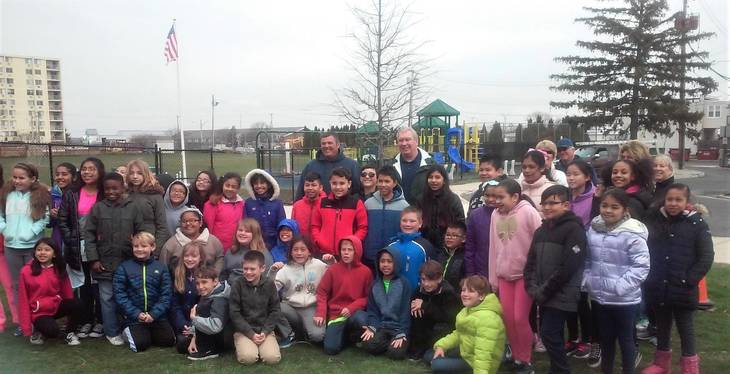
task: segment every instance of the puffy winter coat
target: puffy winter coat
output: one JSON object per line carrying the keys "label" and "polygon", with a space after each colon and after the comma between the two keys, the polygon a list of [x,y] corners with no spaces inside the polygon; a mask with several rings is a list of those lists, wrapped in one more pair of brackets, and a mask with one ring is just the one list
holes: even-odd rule
{"label": "puffy winter coat", "polygon": [[626,191],[629,196],[628,208],[632,218],[636,219],[643,222],[648,212],[648,210],[652,202],[652,193],[643,189],[635,185],[626,189]]}
{"label": "puffy winter coat", "polygon": [[449,285],[455,289],[460,289],[460,280],[464,277],[465,259],[463,246],[459,246],[450,254],[445,247],[435,250],[435,254],[433,259],[440,263],[444,267],[443,278]]}
{"label": "puffy winter coat", "polygon": [[134,192],[130,192],[129,199],[134,202],[138,206],[143,218],[144,222],[148,228],[149,232],[155,237],[155,242],[156,246],[155,257],[158,256],[159,251],[170,236],[170,232],[168,228],[165,206],[163,199],[163,195],[160,187],[158,188],[152,188],[146,191]]}
{"label": "puffy winter coat", "polygon": [[[14,190],[8,193],[4,200],[5,205],[0,208],[0,232],[4,237],[4,244],[6,248],[27,249],[33,248],[38,240],[43,236],[43,232],[49,221],[49,210],[51,198],[48,192],[48,187],[42,185],[33,191],[21,192]],[[31,215],[31,211],[33,207],[41,204],[45,207],[45,212],[38,220],[34,220]]]}
{"label": "puffy winter coat", "polygon": [[661,208],[648,216],[649,228],[649,238],[648,242],[651,266],[648,277],[644,285],[646,293],[645,298],[651,304],[656,305],[680,307],[695,309],[698,303],[698,284],[711,268],[714,258],[714,252],[712,238],[708,225],[701,215],[694,211],[686,211],[676,217],[668,216],[665,210]]}
{"label": "puffy winter coat", "polygon": [[327,196],[325,192],[321,190],[320,196],[314,200],[309,200],[308,198],[304,197],[298,200],[292,205],[291,218],[296,221],[300,229],[302,235],[312,238],[312,233],[311,224],[315,210],[319,207],[321,199]]}
{"label": "puffy winter coat", "polygon": [[167,267],[157,260],[150,258],[143,261],[138,259],[128,260],[121,263],[114,273],[113,282],[114,299],[119,310],[124,317],[128,325],[139,324],[138,317],[140,313],[145,312],[151,315],[154,320],[165,319],[170,306],[172,291],[171,279]]}
{"label": "puffy winter coat", "polygon": [[[277,244],[278,236],[277,226],[281,220],[286,219],[286,215],[282,201],[278,199],[280,193],[280,189],[278,183],[270,174],[263,170],[259,169],[253,169],[245,176],[244,183],[244,188],[250,196],[246,200],[244,207],[246,217],[256,219],[261,227],[264,240],[268,248],[272,248]],[[268,191],[265,195],[257,196],[253,190],[251,180],[255,174],[261,175],[273,186],[273,191]]]}
{"label": "puffy winter coat", "polygon": [[470,365],[474,373],[483,373],[496,374],[500,366],[504,348],[505,338],[505,328],[502,319],[502,308],[495,294],[489,294],[479,305],[470,308],[465,307],[456,315],[456,327],[455,331],[436,342],[434,347],[446,350],[458,347],[462,358]]}
{"label": "puffy winter coat", "polygon": [[[315,159],[309,162],[302,171],[301,175],[305,176],[310,172],[315,172],[320,175],[324,190],[328,195],[331,191],[329,181],[332,170],[338,167],[342,167],[351,171],[352,183],[350,191],[360,191],[360,184],[359,180],[360,170],[360,166],[356,161],[345,156],[341,147],[336,157],[331,160],[325,158],[321,150],[317,150]],[[304,178],[300,178],[296,194],[296,200],[301,199],[304,195]]]}
{"label": "puffy winter coat", "polygon": [[[420,268],[428,259],[433,259],[437,256],[436,251],[429,241],[424,238],[420,232],[410,233],[399,232],[396,236],[396,240],[389,244],[387,248],[394,248],[401,257],[398,262],[400,267],[399,272],[401,276],[407,279],[412,294],[418,287],[420,283]],[[377,260],[375,263],[377,268]]]}
{"label": "puffy winter coat", "polygon": [[64,251],[63,249],[64,258],[68,266],[76,270],[82,270],[81,240],[83,239],[83,232],[79,222],[78,205],[80,192],[78,189],[70,190],[63,194],[61,204],[58,210],[57,222],[64,244]]}
{"label": "puffy winter coat", "polygon": [[464,251],[464,266],[465,276],[477,274],[487,277],[489,270],[489,254],[490,228],[492,212],[496,209],[485,205],[472,211],[467,220],[467,226],[466,239]]}
{"label": "puffy winter coat", "polygon": [[374,261],[376,253],[388,245],[400,230],[400,213],[409,205],[404,196],[400,186],[396,186],[393,191],[393,198],[388,201],[384,201],[379,191],[375,192],[372,197],[367,200],[364,205],[367,212],[368,222],[368,232],[364,242],[364,258],[366,262],[372,264]]}
{"label": "puffy winter coat", "polygon": [[310,258],[307,262],[302,265],[290,260],[283,268],[276,273],[275,284],[280,293],[282,302],[286,303],[295,308],[303,308],[315,305],[317,300],[317,289],[322,278],[327,269],[327,265],[323,262],[315,258]]}
{"label": "puffy winter coat", "polygon": [[312,222],[312,231],[314,242],[319,248],[322,254],[336,254],[337,250],[336,246],[342,238],[354,234],[362,241],[366,238],[368,227],[367,214],[363,203],[357,197],[350,195],[340,198],[336,198],[330,193],[327,198],[321,199],[320,205],[319,209],[315,210]]}
{"label": "puffy winter coat", "polygon": [[32,332],[32,324],[37,318],[45,316],[54,316],[57,312],[62,300],[72,300],[74,296],[68,276],[66,274],[59,276],[54,266],[41,269],[41,273],[36,276],[32,275],[30,263],[28,263],[20,270],[17,301],[19,317],[19,324],[25,336],[30,336]]}
{"label": "puffy winter coat", "polygon": [[210,201],[206,202],[203,213],[205,224],[212,234],[220,240],[223,246],[224,252],[227,252],[233,244],[238,223],[244,216],[244,201],[240,196],[236,195],[235,200],[228,200],[223,196],[218,203],[214,204]]}
{"label": "puffy winter coat", "polygon": [[177,334],[181,334],[183,330],[184,326],[191,326],[190,313],[192,307],[198,303],[199,297],[195,281],[194,274],[190,274],[186,271],[184,282],[184,290],[181,292],[174,288],[174,282],[172,286],[173,288],[169,313],[169,319],[173,328]]}
{"label": "puffy winter coat", "polygon": [[[168,234],[173,235],[179,227],[180,220],[182,212],[188,207],[189,197],[189,188],[183,181],[175,180],[167,187],[166,192],[163,198]],[[173,185],[180,185],[184,187],[185,191],[185,196],[183,202],[177,206],[173,207],[170,198],[170,190]],[[158,252],[159,250],[161,247],[158,248]]]}
{"label": "puffy winter coat", "polygon": [[650,261],[647,245],[648,230],[644,224],[633,218],[626,219],[617,226],[609,231],[601,216],[597,216],[592,222],[587,237],[589,250],[583,276],[583,289],[589,293],[590,298],[601,304],[616,305],[631,305],[640,303],[642,298],[641,287],[649,272]]}
{"label": "puffy winter coat", "polygon": [[383,275],[378,268],[378,275],[372,285],[367,304],[367,326],[370,331],[374,333],[379,329],[384,328],[392,331],[396,334],[394,338],[395,339],[407,336],[410,331],[410,301],[412,292],[407,280],[399,274],[401,256],[396,249],[389,247],[378,252],[376,259],[377,260],[385,253],[389,253],[393,259],[393,275],[389,282],[389,287],[386,293],[384,283]]}
{"label": "puffy winter coat", "polygon": [[270,251],[272,258],[274,262],[278,262],[287,263],[288,259],[289,243],[285,243],[280,240],[278,232],[284,227],[289,228],[292,232],[294,237],[300,235],[299,227],[296,221],[289,219],[282,219],[278,224],[276,230],[277,234],[276,245],[272,247]]}

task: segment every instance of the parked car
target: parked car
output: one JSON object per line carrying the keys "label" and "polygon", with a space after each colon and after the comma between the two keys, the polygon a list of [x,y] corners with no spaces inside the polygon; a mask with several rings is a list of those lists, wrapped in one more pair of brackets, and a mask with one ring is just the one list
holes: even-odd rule
{"label": "parked car", "polygon": [[595,170],[599,177],[603,168],[611,164],[611,163],[619,158],[619,150],[623,142],[581,142],[577,143],[576,154],[581,158],[587,161]]}

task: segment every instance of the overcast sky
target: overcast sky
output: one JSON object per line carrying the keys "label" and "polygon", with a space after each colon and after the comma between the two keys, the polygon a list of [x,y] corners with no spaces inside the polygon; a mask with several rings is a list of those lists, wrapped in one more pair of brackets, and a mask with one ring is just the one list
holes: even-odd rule
{"label": "overcast sky", "polygon": [[[331,105],[334,100],[332,90],[345,86],[350,75],[344,60],[350,56],[354,44],[346,36],[358,27],[347,3],[341,0],[293,1],[111,1],[1,0],[0,5],[0,54],[61,58],[65,125],[77,136],[87,128],[98,128],[102,134],[112,134],[119,129],[175,128],[177,108],[175,63],[166,66],[163,54],[164,41],[173,19],[177,18],[177,31],[180,48],[180,72],[183,126],[187,129],[198,129],[201,119],[209,129],[211,93],[221,101],[216,110],[216,128],[239,126],[239,120],[245,128],[255,122],[273,120],[275,126],[327,125],[344,122]],[[465,121],[491,122],[498,120],[518,123],[537,110],[559,117],[566,113],[549,109],[549,100],[559,98],[549,90],[549,75],[565,69],[552,61],[554,57],[578,52],[574,45],[577,38],[591,38],[587,29],[572,20],[587,13],[580,8],[593,2],[574,0],[485,1],[467,0],[417,0],[411,4],[419,23],[409,30],[410,36],[430,42],[421,53],[434,59],[430,98],[440,98],[460,110]],[[728,45],[728,0],[690,0],[690,10],[701,15],[700,29],[717,33],[719,37],[701,47],[711,52],[710,60],[722,62],[716,67],[727,75]],[[369,0],[350,0],[349,5],[368,6]],[[672,11],[680,10],[682,0],[670,0]],[[726,88],[728,83],[716,77]]]}

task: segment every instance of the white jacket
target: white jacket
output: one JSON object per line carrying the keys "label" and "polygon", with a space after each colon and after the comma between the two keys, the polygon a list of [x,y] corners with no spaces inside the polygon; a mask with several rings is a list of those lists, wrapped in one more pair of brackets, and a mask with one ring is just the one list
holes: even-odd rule
{"label": "white jacket", "polygon": [[316,304],[316,290],[327,268],[326,263],[314,258],[310,258],[303,266],[291,260],[281,269],[276,273],[275,284],[281,295],[281,301],[286,303],[295,308],[303,308],[312,306]]}

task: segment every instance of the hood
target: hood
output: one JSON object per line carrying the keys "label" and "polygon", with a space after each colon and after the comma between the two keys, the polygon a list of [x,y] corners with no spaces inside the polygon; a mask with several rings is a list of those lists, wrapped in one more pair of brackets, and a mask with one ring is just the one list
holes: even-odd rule
{"label": "hood", "polygon": [[[188,203],[189,199],[190,191],[187,185],[183,181],[179,180],[176,180],[171,183],[168,186],[163,197],[164,204],[166,209],[176,209],[185,208]],[[173,207],[170,198],[170,191],[172,187],[177,184],[183,186],[185,189],[185,197],[181,205],[177,207]]]}
{"label": "hood", "polygon": [[340,252],[340,245],[343,240],[350,240],[353,244],[355,251],[355,255],[352,264],[354,266],[361,264],[361,262],[363,251],[362,243],[360,239],[355,235],[351,235],[343,238],[337,243],[337,249],[338,255]]}
{"label": "hood", "polygon": [[418,238],[422,236],[422,234],[420,231],[413,233],[404,233],[400,231],[396,234],[396,235],[394,239],[400,242],[408,242],[413,241]]}
{"label": "hood", "polygon": [[375,259],[375,263],[377,278],[382,279],[382,274],[379,268],[379,261],[381,256],[385,253],[389,253],[393,258],[393,265],[394,269],[393,274],[393,279],[400,277],[401,261],[401,257],[400,252],[398,249],[391,247],[387,247],[377,252]]}
{"label": "hood", "polygon": [[534,189],[542,187],[544,185],[549,182],[549,181],[545,175],[542,175],[539,179],[532,183],[529,183],[523,179],[522,178],[521,185],[524,190],[525,189]]}
{"label": "hood", "polygon": [[[403,191],[400,185],[396,185],[394,189],[393,190],[393,198],[387,203],[392,203],[396,202],[400,200],[405,200],[405,197],[403,195]],[[382,198],[379,190],[376,190],[372,196],[374,198],[378,201],[379,204],[384,204],[383,198]]]}
{"label": "hood", "polygon": [[343,160],[345,157],[343,153],[341,146],[339,149],[338,147],[338,153],[336,157],[332,160],[329,160],[325,158],[321,150],[321,149],[316,152],[316,158],[318,161],[325,162],[337,162]]}
{"label": "hood", "polygon": [[[192,240],[182,233],[181,228],[177,227],[174,235],[180,246],[184,246],[192,241]],[[207,244],[210,237],[210,234],[207,228],[203,228],[202,232],[198,236],[195,240],[203,243]]]}
{"label": "hood", "polygon": [[291,219],[282,219],[277,226],[277,246],[283,246],[288,247],[288,245],[282,242],[279,238],[278,232],[281,228],[286,227],[293,231],[293,235],[291,236],[295,237],[300,235],[299,225],[295,220]]}
{"label": "hood", "polygon": [[595,187],[590,180],[586,183],[587,187],[581,194],[580,194],[576,196],[571,196],[571,202],[574,203],[580,202],[588,199],[592,199],[595,194]]}
{"label": "hood", "polygon": [[273,187],[273,192],[270,196],[265,198],[268,200],[274,200],[278,198],[280,193],[280,189],[278,183],[269,173],[264,170],[260,169],[254,169],[247,173],[244,179],[244,187],[246,191],[251,198],[256,199],[257,197],[254,192],[251,184],[251,180],[255,174],[259,174],[263,176]]}
{"label": "hood", "polygon": [[478,311],[490,311],[495,313],[501,316],[502,314],[502,308],[498,299],[494,293],[490,293],[490,294],[486,296],[484,300],[478,305],[472,308],[470,308],[468,312],[470,313]]}
{"label": "hood", "polygon": [[[609,231],[612,233],[628,232],[636,234],[640,236],[644,239],[648,239],[648,230],[646,226],[638,220],[632,218],[628,218],[620,222],[617,227],[616,227]],[[600,215],[593,219],[591,223],[591,227],[596,231],[601,232],[609,232],[605,222]]]}
{"label": "hood", "polygon": [[526,200],[520,200],[512,209],[506,216],[514,215],[519,214],[521,210],[526,209],[532,208],[535,209],[531,203],[530,205],[530,202]]}
{"label": "hood", "polygon": [[571,211],[567,211],[561,216],[554,220],[548,220],[546,219],[542,221],[548,225],[549,229],[569,222],[574,222],[581,227],[584,227],[581,219],[575,213]]}
{"label": "hood", "polygon": [[223,281],[219,283],[219,285],[215,287],[209,296],[209,298],[217,298],[222,297],[227,299],[230,296],[231,288],[227,281]]}

